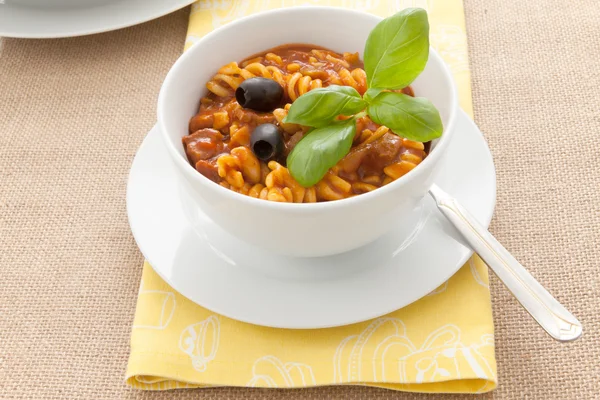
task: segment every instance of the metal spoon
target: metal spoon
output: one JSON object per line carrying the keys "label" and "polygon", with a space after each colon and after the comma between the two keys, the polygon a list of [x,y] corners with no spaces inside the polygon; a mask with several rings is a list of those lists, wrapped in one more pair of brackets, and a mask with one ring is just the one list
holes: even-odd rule
{"label": "metal spoon", "polygon": [[548,334],[558,341],[571,341],[580,337],[582,333],[582,324],[550,294],[484,227],[453,198],[434,184],[429,191],[439,209],[457,229],[478,255],[482,258],[520,303]]}

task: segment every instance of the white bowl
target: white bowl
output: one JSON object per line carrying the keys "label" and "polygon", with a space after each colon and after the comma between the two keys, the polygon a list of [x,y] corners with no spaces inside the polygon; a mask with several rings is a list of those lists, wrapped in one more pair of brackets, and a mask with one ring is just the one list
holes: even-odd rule
{"label": "white bowl", "polygon": [[320,7],[296,7],[270,11],[243,18],[215,30],[200,40],[178,59],[169,72],[161,88],[158,103],[158,122],[167,150],[176,166],[182,182],[189,191],[196,204],[222,228],[241,239],[268,250],[291,256],[324,256],[345,252],[372,242],[398,224],[414,225],[419,221],[416,210],[434,179],[453,134],[457,105],[456,90],[449,70],[437,53],[432,48],[426,68],[412,85],[417,96],[428,98],[440,112],[444,127],[443,136],[434,143],[432,152],[419,166],[403,177],[377,190],[347,199],[313,204],[297,204],[279,203],[252,198],[224,188],[200,174],[188,162],[181,140],[188,132],[188,122],[197,112],[200,98],[207,93],[205,85],[221,66],[283,44],[302,43],[318,45],[340,52],[362,52],[369,33],[381,19],[372,15],[340,8]]}

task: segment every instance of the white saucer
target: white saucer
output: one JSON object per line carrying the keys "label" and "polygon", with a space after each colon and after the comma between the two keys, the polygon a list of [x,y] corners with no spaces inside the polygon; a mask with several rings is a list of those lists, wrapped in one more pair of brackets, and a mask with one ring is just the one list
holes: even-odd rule
{"label": "white saucer", "polygon": [[[407,237],[403,227],[360,249],[340,255],[315,259],[290,258],[271,254],[241,241],[223,231],[192,204],[180,184],[163,145],[160,133],[156,126],[147,136],[137,153],[130,172],[127,195],[128,216],[133,234],[142,252],[158,274],[177,291],[197,304],[228,317],[255,324],[283,328],[320,328],[344,325],[375,318],[403,307],[428,294],[449,279],[471,256],[472,251],[462,244],[458,234],[435,208],[433,201],[428,197],[419,210],[420,222],[406,242],[400,244],[395,236]],[[495,203],[496,183],[493,161],[485,140],[474,123],[462,112],[457,121],[457,136],[449,149],[444,170],[436,183],[457,199],[487,227],[491,219]]]}
{"label": "white saucer", "polygon": [[50,38],[78,36],[124,28],[160,17],[190,4],[195,0],[47,0],[0,0],[0,36],[27,38]]}

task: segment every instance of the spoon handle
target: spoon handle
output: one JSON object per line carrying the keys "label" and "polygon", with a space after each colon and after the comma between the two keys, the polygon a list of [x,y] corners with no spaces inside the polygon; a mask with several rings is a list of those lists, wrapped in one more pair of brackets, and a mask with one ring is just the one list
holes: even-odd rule
{"label": "spoon handle", "polygon": [[582,333],[582,324],[550,294],[493,236],[489,231],[485,228],[452,197],[435,185],[430,188],[429,193],[435,200],[439,209],[457,229],[474,250],[481,257],[521,304],[548,334],[558,341],[571,341],[580,337]]}

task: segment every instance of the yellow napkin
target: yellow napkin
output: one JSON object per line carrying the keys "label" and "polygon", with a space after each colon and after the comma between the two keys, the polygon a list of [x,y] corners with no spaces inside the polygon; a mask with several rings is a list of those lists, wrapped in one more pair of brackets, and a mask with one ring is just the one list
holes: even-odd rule
{"label": "yellow napkin", "polygon": [[[361,384],[415,392],[458,392],[475,393],[493,390],[496,386],[496,366],[494,354],[493,326],[488,281],[487,266],[475,255],[456,275],[432,293],[414,304],[381,318],[344,327],[316,330],[289,330],[260,327],[235,321],[216,314],[193,303],[176,292],[145,263],[131,338],[131,352],[127,372],[127,383],[135,388],[153,390],[215,386],[298,387],[346,384]],[[471,115],[472,109],[465,29],[462,0],[398,0],[394,1],[362,0],[259,0],[200,0],[192,6],[186,48],[209,31],[237,18],[267,9],[304,4],[344,6],[384,16],[390,15],[405,7],[418,6],[428,9],[431,28],[431,42],[450,66],[459,88],[462,108]]]}

